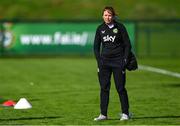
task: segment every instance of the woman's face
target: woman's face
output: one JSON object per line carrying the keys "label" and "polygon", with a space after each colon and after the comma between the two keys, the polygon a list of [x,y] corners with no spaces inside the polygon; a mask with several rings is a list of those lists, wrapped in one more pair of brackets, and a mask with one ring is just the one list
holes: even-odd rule
{"label": "woman's face", "polygon": [[106,9],[103,13],[103,19],[106,24],[108,24],[112,23],[112,19],[113,19],[112,13],[111,13],[107,10]]}

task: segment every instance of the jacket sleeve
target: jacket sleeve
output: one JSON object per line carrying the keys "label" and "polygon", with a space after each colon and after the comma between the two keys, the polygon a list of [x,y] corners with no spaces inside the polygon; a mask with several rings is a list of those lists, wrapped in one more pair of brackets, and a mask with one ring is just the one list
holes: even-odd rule
{"label": "jacket sleeve", "polygon": [[99,28],[97,28],[94,41],[94,52],[97,62],[101,61],[100,60],[100,53],[101,41],[100,37]]}
{"label": "jacket sleeve", "polygon": [[124,59],[128,60],[128,57],[131,51],[131,45],[130,41],[127,30],[126,29],[124,25],[122,25],[122,37],[124,44]]}

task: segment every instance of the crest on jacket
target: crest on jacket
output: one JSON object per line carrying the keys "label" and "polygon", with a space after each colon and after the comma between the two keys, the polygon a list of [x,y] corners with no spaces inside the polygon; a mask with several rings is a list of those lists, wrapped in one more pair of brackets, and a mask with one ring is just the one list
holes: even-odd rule
{"label": "crest on jacket", "polygon": [[114,28],[113,31],[113,33],[118,33],[118,29],[116,28]]}

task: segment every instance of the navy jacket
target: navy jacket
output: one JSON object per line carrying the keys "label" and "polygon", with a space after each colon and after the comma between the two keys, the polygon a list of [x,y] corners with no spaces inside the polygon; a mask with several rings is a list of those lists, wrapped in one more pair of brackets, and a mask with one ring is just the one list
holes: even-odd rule
{"label": "navy jacket", "polygon": [[129,56],[131,55],[131,45],[129,37],[127,31],[125,27],[122,23],[116,22],[114,22],[114,26],[113,28],[109,28],[104,22],[102,24],[98,26],[96,32],[94,42],[94,53],[98,63],[101,62],[101,59],[126,59],[128,63]]}
{"label": "navy jacket", "polygon": [[128,56],[130,52],[131,48],[130,40],[128,34],[124,25],[120,23],[116,22],[114,22],[114,27],[112,28],[110,28],[104,23],[98,26],[95,37],[94,42],[94,51],[96,59],[98,60],[101,58],[99,57],[110,58],[116,58],[118,57],[127,59]]}

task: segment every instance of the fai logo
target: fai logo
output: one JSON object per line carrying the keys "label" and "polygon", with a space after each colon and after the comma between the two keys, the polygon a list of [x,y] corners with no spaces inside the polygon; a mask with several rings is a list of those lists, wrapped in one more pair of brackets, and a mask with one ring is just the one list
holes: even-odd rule
{"label": "fai logo", "polygon": [[108,41],[113,42],[114,42],[114,41],[116,37],[117,36],[110,36],[108,35],[103,37],[104,42]]}
{"label": "fai logo", "polygon": [[14,43],[14,38],[15,40],[12,30],[12,26],[13,24],[8,22],[4,22],[6,23],[2,23],[4,24],[2,25],[5,30],[4,29],[3,38],[3,46],[6,48],[11,48],[12,47]]}
{"label": "fai logo", "polygon": [[13,36],[12,32],[8,31],[7,30],[4,34],[3,46],[7,48],[10,48],[12,46],[14,37]]}
{"label": "fai logo", "polygon": [[114,30],[113,28],[113,33],[118,33],[118,29],[116,27]]}

